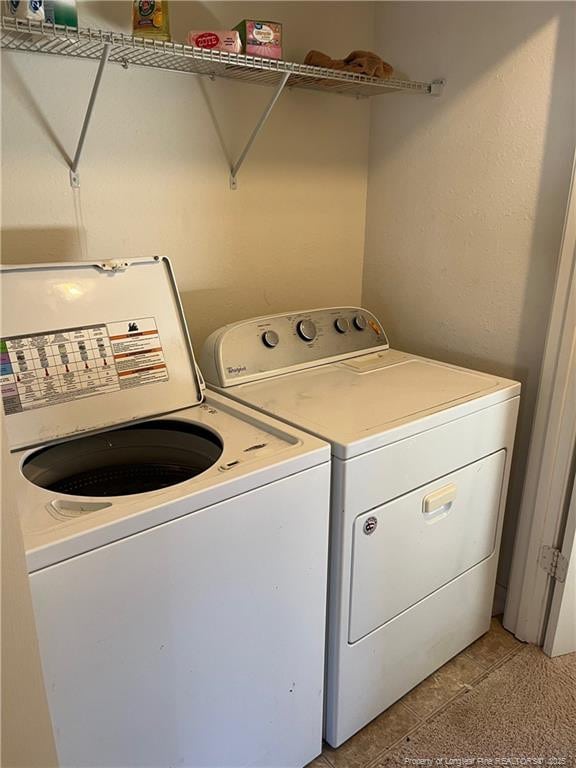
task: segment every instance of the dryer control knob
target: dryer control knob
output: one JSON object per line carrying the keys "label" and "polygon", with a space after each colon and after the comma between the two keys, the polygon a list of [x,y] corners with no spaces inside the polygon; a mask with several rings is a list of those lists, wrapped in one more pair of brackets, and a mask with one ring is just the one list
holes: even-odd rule
{"label": "dryer control knob", "polygon": [[361,331],[365,330],[367,326],[367,322],[365,316],[360,314],[355,316],[353,322],[354,326],[357,330]]}
{"label": "dryer control knob", "polygon": [[350,329],[350,321],[346,318],[340,317],[335,320],[334,324],[336,331],[342,334],[347,333]]}
{"label": "dryer control knob", "polygon": [[316,337],[317,331],[315,324],[310,320],[302,320],[297,323],[297,332],[301,339],[305,341],[309,342],[313,341]]}
{"label": "dryer control knob", "polygon": [[279,336],[276,331],[270,330],[266,330],[262,335],[262,340],[265,346],[269,348],[273,348],[277,346],[279,342]]}

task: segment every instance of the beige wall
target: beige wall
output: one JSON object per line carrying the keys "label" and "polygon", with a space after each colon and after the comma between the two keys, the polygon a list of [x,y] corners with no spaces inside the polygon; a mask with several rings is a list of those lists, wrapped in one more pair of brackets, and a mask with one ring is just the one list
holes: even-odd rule
{"label": "beige wall", "polygon": [[378,50],[416,79],[446,76],[447,86],[441,99],[425,99],[403,94],[373,101],[370,143],[368,206],[363,300],[366,306],[380,314],[394,346],[522,380],[524,385],[515,465],[505,529],[499,583],[506,584],[539,369],[567,197],[575,132],[574,72],[576,67],[574,41],[576,4],[551,2],[505,3],[409,3],[378,3],[376,36]]}
{"label": "beige wall", "polygon": [[[3,260],[10,261],[96,259],[166,253],[173,259],[195,347],[218,325],[255,314],[360,301],[364,235],[369,119],[369,102],[326,94],[286,91],[240,172],[238,191],[229,191],[227,153],[236,158],[272,92],[267,88],[234,82],[200,80],[193,77],[110,66],[104,78],[81,165],[81,191],[75,195],[70,188],[64,154],[73,154],[96,66],[93,62],[65,61],[12,53],[4,55],[2,103],[3,157]],[[245,17],[264,16],[284,23],[286,57],[300,61],[312,46],[343,56],[352,46],[373,47],[374,4],[358,2],[207,3],[171,2],[172,35],[181,42],[191,27],[227,28]],[[80,24],[130,30],[131,2],[81,3]]]}

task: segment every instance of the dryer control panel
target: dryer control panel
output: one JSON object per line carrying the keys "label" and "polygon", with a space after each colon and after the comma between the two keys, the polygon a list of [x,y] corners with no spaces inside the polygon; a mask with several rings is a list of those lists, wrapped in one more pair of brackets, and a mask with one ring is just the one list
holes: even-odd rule
{"label": "dryer control panel", "polygon": [[266,316],[243,321],[220,328],[207,339],[203,348],[201,367],[207,382],[220,387],[225,387],[349,358],[375,351],[388,349],[388,341],[382,326],[375,316],[367,310],[356,307],[339,307]]}

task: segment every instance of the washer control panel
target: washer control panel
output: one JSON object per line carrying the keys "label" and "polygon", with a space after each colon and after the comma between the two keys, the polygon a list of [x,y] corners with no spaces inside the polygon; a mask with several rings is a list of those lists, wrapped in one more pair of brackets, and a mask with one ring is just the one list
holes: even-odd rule
{"label": "washer control panel", "polygon": [[388,348],[388,341],[382,326],[375,316],[365,309],[354,307],[339,307],[255,318],[226,326],[214,332],[207,340],[203,348],[201,365],[204,376],[209,383],[223,387],[315,366]]}
{"label": "washer control panel", "polygon": [[297,322],[296,328],[298,335],[303,341],[308,342],[313,342],[317,336],[318,332],[317,328],[315,324],[312,320],[307,319],[303,319]]}

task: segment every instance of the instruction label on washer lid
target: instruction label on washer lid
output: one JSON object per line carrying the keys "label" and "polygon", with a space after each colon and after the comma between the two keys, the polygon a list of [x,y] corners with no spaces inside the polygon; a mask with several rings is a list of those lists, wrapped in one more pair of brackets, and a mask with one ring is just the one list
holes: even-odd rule
{"label": "instruction label on washer lid", "polygon": [[0,340],[0,382],[4,414],[9,415],[24,411],[167,380],[169,377],[159,334],[154,318],[138,318],[119,322],[47,331],[29,336],[17,336]]}

